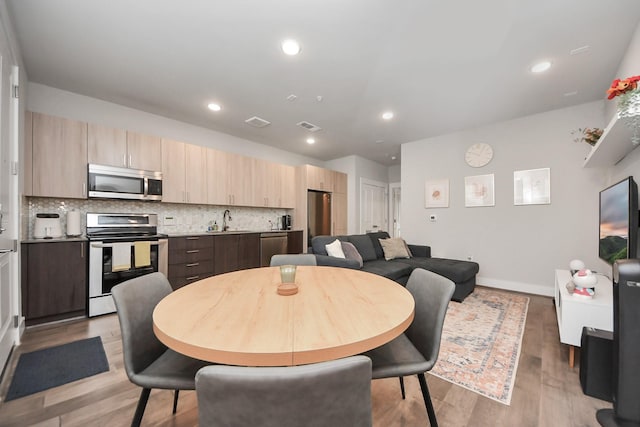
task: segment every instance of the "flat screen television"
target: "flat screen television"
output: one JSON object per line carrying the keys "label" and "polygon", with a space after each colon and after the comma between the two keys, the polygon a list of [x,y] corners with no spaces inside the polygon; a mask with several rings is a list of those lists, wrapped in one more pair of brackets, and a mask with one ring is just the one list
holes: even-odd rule
{"label": "flat screen television", "polygon": [[631,176],[601,191],[599,201],[600,214],[599,219],[599,257],[611,265],[618,259],[636,258],[638,251],[638,221],[639,217],[638,206],[638,187]]}

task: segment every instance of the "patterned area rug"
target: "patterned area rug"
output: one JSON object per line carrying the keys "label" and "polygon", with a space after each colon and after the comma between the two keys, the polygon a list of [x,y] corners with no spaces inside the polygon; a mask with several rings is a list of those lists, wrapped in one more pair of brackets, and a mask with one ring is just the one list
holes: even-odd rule
{"label": "patterned area rug", "polygon": [[438,360],[431,373],[441,378],[509,406],[516,375],[529,300],[524,296],[480,288],[479,287],[461,303],[451,302],[446,315]]}

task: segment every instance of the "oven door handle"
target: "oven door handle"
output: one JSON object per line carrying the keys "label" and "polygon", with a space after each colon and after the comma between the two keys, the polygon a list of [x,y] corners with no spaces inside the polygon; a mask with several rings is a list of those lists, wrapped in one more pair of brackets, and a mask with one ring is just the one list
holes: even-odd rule
{"label": "oven door handle", "polygon": [[[94,248],[112,248],[113,244],[93,243],[91,243],[91,247]],[[154,246],[164,245],[168,242],[165,240],[157,240],[159,241],[154,241],[150,242],[150,246]],[[134,242],[130,242],[132,247]]]}

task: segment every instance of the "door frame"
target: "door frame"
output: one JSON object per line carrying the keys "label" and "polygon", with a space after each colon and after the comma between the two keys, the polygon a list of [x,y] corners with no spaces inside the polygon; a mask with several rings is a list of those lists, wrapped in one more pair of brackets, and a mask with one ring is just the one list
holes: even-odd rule
{"label": "door frame", "polygon": [[360,178],[359,192],[358,227],[360,233],[363,234],[367,231],[362,229],[363,220],[362,222],[363,190],[363,186],[368,184],[373,186],[380,187],[384,189],[384,199],[383,203],[387,206],[384,206],[383,211],[384,215],[382,227],[380,228],[388,230],[389,219],[388,214],[389,196],[388,187],[388,183],[381,182],[366,178]]}
{"label": "door frame", "polygon": [[[395,226],[393,222],[394,220],[395,200],[393,196],[395,189],[400,190],[401,195],[401,182],[395,182],[393,183],[389,183],[388,188],[388,206],[389,210],[388,215],[388,222],[389,234],[391,237],[401,237],[401,228],[399,231],[397,236],[395,234]],[[401,207],[401,202],[397,207],[399,213],[401,208]]]}

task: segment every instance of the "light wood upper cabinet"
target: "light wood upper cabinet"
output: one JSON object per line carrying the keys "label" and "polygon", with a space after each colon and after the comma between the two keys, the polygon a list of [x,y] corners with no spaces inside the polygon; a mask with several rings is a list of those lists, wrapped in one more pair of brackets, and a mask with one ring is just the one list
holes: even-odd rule
{"label": "light wood upper cabinet", "polygon": [[162,171],[161,138],[156,136],[142,134],[135,132],[127,131],[127,143],[128,165],[129,168],[151,171]]}
{"label": "light wood upper cabinet", "polygon": [[207,203],[219,205],[253,206],[254,185],[253,176],[253,159],[248,157],[232,153],[224,152],[213,149],[207,149]]}
{"label": "light wood upper cabinet", "polygon": [[254,195],[253,202],[253,206],[260,206],[280,208],[295,208],[295,198],[294,187],[295,171],[294,167],[262,160],[254,159],[253,164]]}
{"label": "light wood upper cabinet", "polygon": [[33,195],[45,197],[80,198],[87,198],[87,170],[88,165],[87,150],[87,123],[32,112],[33,172]]}
{"label": "light wood upper cabinet", "polygon": [[206,148],[168,139],[162,139],[163,202],[203,204],[207,202],[206,179]]}
{"label": "light wood upper cabinet", "polygon": [[333,171],[333,176],[334,192],[346,194],[348,185],[348,175],[341,172]]}
{"label": "light wood upper cabinet", "polygon": [[32,125],[32,113],[29,111],[25,111],[24,128],[25,132],[24,137],[24,151],[23,184],[23,193],[25,196],[29,196],[33,195],[33,178],[32,174],[33,152]]}
{"label": "light wood upper cabinet", "polygon": [[185,181],[185,190],[188,203],[201,204],[207,204],[207,158],[206,154],[207,148],[190,144],[185,144],[185,164],[186,168],[185,172],[186,176]]}
{"label": "light wood upper cabinet", "polygon": [[281,204],[279,207],[292,209],[296,207],[295,180],[295,167],[287,165],[280,165],[280,190]]}
{"label": "light wood upper cabinet", "polygon": [[88,124],[88,163],[95,164],[106,165],[120,167],[127,167],[127,144],[126,131],[96,124]]}
{"label": "light wood upper cabinet", "polygon": [[88,157],[89,163],[153,171],[158,171],[162,170],[161,138],[95,124],[88,124]]}
{"label": "light wood upper cabinet", "polygon": [[186,177],[185,172],[185,151],[183,142],[166,139],[162,139],[161,143],[163,183],[163,193],[162,202],[186,203],[185,190]]}
{"label": "light wood upper cabinet", "polygon": [[217,205],[224,205],[229,204],[229,196],[230,192],[229,185],[229,167],[227,153],[210,148],[206,150],[207,178],[207,203]]}
{"label": "light wood upper cabinet", "polygon": [[333,175],[334,171],[326,169],[311,165],[305,165],[306,169],[307,177],[307,188],[310,189],[315,190],[332,192],[334,184],[333,181]]}

